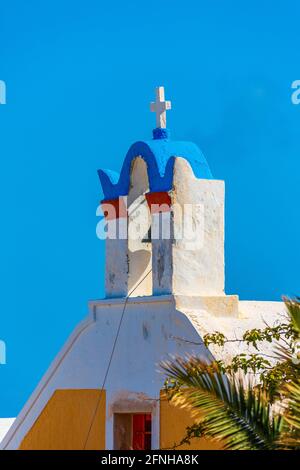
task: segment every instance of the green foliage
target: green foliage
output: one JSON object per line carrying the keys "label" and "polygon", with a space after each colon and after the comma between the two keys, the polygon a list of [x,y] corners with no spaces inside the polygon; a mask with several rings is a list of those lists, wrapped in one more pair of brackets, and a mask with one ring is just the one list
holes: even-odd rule
{"label": "green foliage", "polygon": [[[191,426],[186,427],[186,434],[179,443],[174,443],[173,447],[171,448],[175,449],[182,446],[186,444],[189,445],[191,444],[193,439],[196,438],[204,437],[205,433],[205,430],[201,423],[196,423]],[[167,449],[161,449],[164,450],[169,450]]]}
{"label": "green foliage", "polygon": [[226,339],[226,338],[223,333],[217,332],[210,334],[206,334],[203,339],[205,345],[207,348],[210,344],[214,344],[220,346],[224,346]]}
{"label": "green foliage", "polygon": [[[241,353],[233,357],[230,364],[226,364],[222,361],[214,361],[208,364],[197,358],[179,359],[161,365],[167,376],[166,389],[169,399],[182,406],[191,409],[196,417],[206,416],[189,428],[182,442],[189,442],[194,437],[205,436],[222,441],[226,449],[300,449],[300,353],[299,349],[300,333],[300,298],[295,299],[285,299],[288,315],[286,321],[273,327],[267,326],[263,329],[247,330],[241,338],[229,339],[219,332],[205,335],[203,339],[205,345],[225,346],[228,342],[242,342],[257,349],[257,353]],[[274,356],[270,356],[260,353],[259,348],[262,341],[276,344]],[[254,386],[253,377],[257,379]]]}
{"label": "green foliage", "polygon": [[[222,441],[225,449],[232,450],[241,449],[264,450],[271,450],[275,448],[282,426],[282,417],[278,415],[272,415],[272,410],[267,395],[261,390],[255,390],[251,385],[251,381],[245,386],[245,378],[242,374],[237,377],[225,375],[216,365],[210,368],[200,360],[195,358],[187,360],[177,359],[171,363],[164,363],[162,366],[168,377],[174,381],[167,388],[167,393],[172,393],[172,400],[178,405],[190,408],[199,419],[202,413],[206,417],[200,422],[201,434],[215,440]],[[196,424],[189,434],[189,438],[197,436],[198,428]]]}
{"label": "green foliage", "polygon": [[220,367],[224,372],[228,373],[237,372],[241,370],[246,374],[250,370],[255,373],[263,368],[272,367],[269,361],[263,357],[257,354],[249,354],[241,353],[241,354],[234,356],[230,364],[226,366],[222,361],[218,361]]}
{"label": "green foliage", "polygon": [[290,399],[289,404],[289,408],[288,413],[287,413],[285,418],[287,422],[291,424],[297,431],[300,431],[300,382],[299,380],[296,382],[294,382],[287,385],[287,389],[289,393],[289,397]]}
{"label": "green foliage", "polygon": [[272,327],[268,326],[264,329],[255,329],[247,330],[240,339],[230,339],[226,338],[224,334],[219,332],[215,332],[211,334],[206,334],[203,339],[204,343],[207,347],[211,344],[214,344],[219,346],[223,346],[227,343],[234,342],[245,342],[248,346],[251,345],[258,350],[258,343],[264,341],[271,343],[275,340],[279,341],[281,339],[289,340],[290,339],[294,340],[298,335],[298,333],[291,322],[289,320],[287,323],[283,323]]}
{"label": "green foliage", "polygon": [[292,363],[290,357],[284,362],[272,366],[270,359],[279,359],[274,356],[266,358],[266,355],[260,354],[259,351],[260,343],[264,341],[271,343],[281,341],[285,343],[289,351],[295,354],[295,349],[300,329],[299,299],[295,300],[285,299],[286,304],[290,317],[287,316],[286,321],[272,327],[267,325],[264,329],[256,329],[247,330],[241,338],[230,339],[225,337],[224,333],[216,332],[204,336],[203,341],[206,346],[213,345],[222,347],[228,343],[236,342],[240,343],[244,343],[248,346],[252,346],[258,351],[257,355],[252,353],[248,354],[242,353],[233,357],[230,364],[225,365],[224,361],[217,361],[220,368],[224,373],[231,373],[241,370],[245,373],[258,374],[263,387],[268,389],[271,399],[274,400],[278,395],[278,391],[281,386],[288,381],[293,380],[298,373],[299,368]]}
{"label": "green foliage", "polygon": [[298,333],[299,337],[300,335],[300,307],[299,309],[300,301],[300,297],[296,297],[295,299],[290,299],[285,297],[284,300],[288,310],[294,330]]}
{"label": "green foliage", "polygon": [[260,386],[268,391],[270,397],[270,401],[273,402],[284,397],[285,393],[284,385],[293,381],[296,380],[299,375],[299,367],[292,364],[291,361],[284,361],[278,363],[271,368],[262,370],[260,374]]}

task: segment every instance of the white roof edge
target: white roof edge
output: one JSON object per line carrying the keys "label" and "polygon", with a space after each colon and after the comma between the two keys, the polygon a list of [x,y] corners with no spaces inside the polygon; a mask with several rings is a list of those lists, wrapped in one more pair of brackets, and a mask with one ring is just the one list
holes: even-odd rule
{"label": "white roof edge", "polygon": [[15,418],[0,418],[0,442],[3,440],[10,428],[15,420]]}

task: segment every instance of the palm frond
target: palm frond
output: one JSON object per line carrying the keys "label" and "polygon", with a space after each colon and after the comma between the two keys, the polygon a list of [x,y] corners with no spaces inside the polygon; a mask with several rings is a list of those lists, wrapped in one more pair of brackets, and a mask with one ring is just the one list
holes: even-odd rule
{"label": "palm frond", "polygon": [[300,381],[299,381],[287,385],[286,387],[289,393],[289,410],[284,419],[296,429],[300,432]]}
{"label": "palm frond", "polygon": [[283,433],[279,441],[282,447],[289,449],[293,449],[300,450],[300,380],[292,382],[286,385],[284,393],[289,397],[286,401],[286,408],[283,419],[284,419]]}
{"label": "palm frond", "polygon": [[222,442],[225,449],[235,450],[248,449],[273,449],[280,433],[282,424],[282,417],[272,413],[272,408],[264,392],[253,388],[250,382],[246,383],[245,376],[226,375],[220,371],[216,364],[213,368],[197,358],[182,359],[178,358],[173,361],[163,363],[162,367],[168,378],[176,385],[171,388],[171,399],[175,404],[190,409],[196,418],[202,417],[201,425],[206,436]]}
{"label": "palm frond", "polygon": [[300,336],[300,297],[296,297],[292,299],[290,298],[284,297],[283,299],[287,308],[289,315],[290,315],[293,326]]}

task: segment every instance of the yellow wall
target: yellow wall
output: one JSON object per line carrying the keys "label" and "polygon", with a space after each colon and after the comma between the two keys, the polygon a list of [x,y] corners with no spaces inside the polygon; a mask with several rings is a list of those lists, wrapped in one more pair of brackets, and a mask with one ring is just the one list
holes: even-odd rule
{"label": "yellow wall", "polygon": [[[56,390],[47,404],[21,443],[20,449],[25,450],[79,450],[83,449],[91,424],[93,423],[86,446],[86,449],[100,450],[105,449],[105,401],[106,403],[105,391],[93,389],[82,389],[78,390]],[[94,421],[92,420],[96,410],[97,403],[99,403],[96,415]]]}
{"label": "yellow wall", "polygon": [[[105,448],[105,414],[106,400],[105,391],[101,392],[95,389],[80,389],[76,390],[56,390],[43,410],[21,443],[20,450],[83,450],[91,424],[93,423],[85,449],[101,450]],[[162,391],[160,406],[160,449],[171,449],[180,442],[185,435],[186,427],[192,425],[194,421],[187,410],[176,407],[168,402]],[[191,450],[218,450],[222,447],[216,443],[203,438],[191,440],[191,445],[186,444],[176,448]],[[99,403],[95,419],[93,419],[97,404]]]}
{"label": "yellow wall", "polygon": [[[163,392],[161,392],[160,399],[160,449],[171,449],[176,445],[178,445],[186,434],[186,427],[192,425],[194,421],[189,412],[185,409],[176,407],[168,402]],[[191,445],[185,444],[175,448],[177,450],[220,450],[221,446],[217,443],[203,438],[196,438],[191,440]]]}

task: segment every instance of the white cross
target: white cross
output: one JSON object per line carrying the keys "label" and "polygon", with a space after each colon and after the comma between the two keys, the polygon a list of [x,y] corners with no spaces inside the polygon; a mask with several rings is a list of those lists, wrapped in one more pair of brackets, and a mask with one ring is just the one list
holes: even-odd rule
{"label": "white cross", "polygon": [[155,102],[151,102],[151,110],[152,112],[156,112],[156,127],[159,128],[166,128],[166,110],[170,110],[171,108],[171,101],[165,101],[165,94],[164,87],[161,86],[156,88],[155,93],[156,91],[156,100]]}

